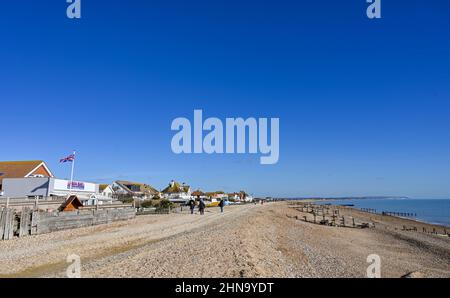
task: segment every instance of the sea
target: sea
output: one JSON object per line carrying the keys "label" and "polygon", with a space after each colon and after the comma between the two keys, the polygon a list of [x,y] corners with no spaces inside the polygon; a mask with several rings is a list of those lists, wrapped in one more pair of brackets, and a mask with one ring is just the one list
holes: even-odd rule
{"label": "sea", "polygon": [[329,200],[318,202],[318,204],[329,204],[331,203],[335,205],[354,205],[354,208],[360,209],[365,208],[375,209],[378,214],[384,211],[389,212],[393,212],[412,213],[416,215],[415,217],[410,217],[408,218],[432,224],[436,224],[450,227],[450,199],[426,199],[404,198],[365,198],[363,199],[355,199]]}

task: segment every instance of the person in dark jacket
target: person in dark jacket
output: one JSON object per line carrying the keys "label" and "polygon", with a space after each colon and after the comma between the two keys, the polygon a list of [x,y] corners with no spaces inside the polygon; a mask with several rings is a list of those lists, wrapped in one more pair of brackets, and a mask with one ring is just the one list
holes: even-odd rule
{"label": "person in dark jacket", "polygon": [[188,204],[190,208],[191,214],[195,213],[194,212],[195,205],[195,201],[192,199],[191,198]]}
{"label": "person in dark jacket", "polygon": [[222,198],[220,202],[219,201],[219,206],[221,210],[221,213],[223,213],[224,209],[225,202]]}
{"label": "person in dark jacket", "polygon": [[202,198],[199,203],[199,210],[201,215],[205,214],[204,213],[205,208],[206,206],[204,201],[203,200]]}

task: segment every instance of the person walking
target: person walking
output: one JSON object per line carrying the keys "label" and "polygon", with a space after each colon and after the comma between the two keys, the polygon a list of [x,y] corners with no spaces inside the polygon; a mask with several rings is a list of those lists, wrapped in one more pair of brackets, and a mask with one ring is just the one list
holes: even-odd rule
{"label": "person walking", "polygon": [[219,201],[219,206],[221,210],[221,213],[223,213],[224,209],[225,202],[222,198],[220,202]]}
{"label": "person walking", "polygon": [[195,202],[193,199],[190,199],[189,203],[188,203],[190,208],[191,214],[194,214]]}
{"label": "person walking", "polygon": [[199,210],[201,215],[204,215],[204,211],[206,206],[204,201],[202,200],[204,199],[200,199],[199,206]]}

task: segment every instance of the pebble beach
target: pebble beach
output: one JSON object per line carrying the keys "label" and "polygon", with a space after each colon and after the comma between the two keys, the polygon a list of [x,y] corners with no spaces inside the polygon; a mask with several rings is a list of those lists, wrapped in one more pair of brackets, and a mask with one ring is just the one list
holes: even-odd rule
{"label": "pebble beach", "polygon": [[139,216],[131,220],[104,225],[61,231],[43,235],[32,236],[0,242],[0,277],[66,277],[67,256],[75,254],[80,256],[82,277],[261,277],[331,277],[366,277],[368,256],[375,253],[381,257],[381,277],[450,277],[450,237],[417,231],[405,231],[401,228],[412,223],[406,219],[379,216],[348,208],[342,208],[341,213],[353,216],[358,220],[374,223],[374,227],[364,229],[326,226],[300,220],[303,214],[287,202],[278,202],[259,205],[227,206],[223,215],[218,208],[208,208],[205,215],[181,213]]}

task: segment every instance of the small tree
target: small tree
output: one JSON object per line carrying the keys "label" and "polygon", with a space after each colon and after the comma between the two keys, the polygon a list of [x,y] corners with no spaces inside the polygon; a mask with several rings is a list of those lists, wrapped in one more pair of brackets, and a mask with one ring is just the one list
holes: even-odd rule
{"label": "small tree", "polygon": [[157,208],[160,209],[166,209],[171,208],[173,207],[173,203],[171,202],[167,199],[163,199],[161,200],[160,200],[158,205]]}

